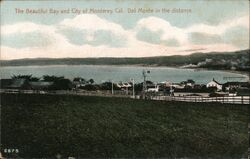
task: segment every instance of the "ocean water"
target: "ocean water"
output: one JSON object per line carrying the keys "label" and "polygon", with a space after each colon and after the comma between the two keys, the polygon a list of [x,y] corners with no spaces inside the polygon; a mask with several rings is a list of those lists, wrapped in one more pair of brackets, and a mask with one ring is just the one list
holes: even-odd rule
{"label": "ocean water", "polygon": [[75,77],[81,77],[87,79],[94,79],[95,83],[99,83],[107,81],[120,82],[120,81],[127,82],[134,78],[136,83],[143,81],[142,70],[147,70],[151,71],[147,75],[146,79],[155,82],[171,81],[172,82],[180,82],[189,79],[193,79],[197,83],[201,84],[205,84],[212,80],[213,78],[219,82],[224,83],[228,81],[239,81],[243,82],[248,80],[248,76],[229,72],[204,70],[187,69],[183,69],[166,67],[153,67],[131,66],[114,66],[92,65],[51,65],[47,66],[18,66],[0,67],[0,76],[2,79],[9,78],[14,75],[22,74],[31,74],[36,77],[41,77],[44,75],[50,75],[63,76],[66,78],[72,79]]}

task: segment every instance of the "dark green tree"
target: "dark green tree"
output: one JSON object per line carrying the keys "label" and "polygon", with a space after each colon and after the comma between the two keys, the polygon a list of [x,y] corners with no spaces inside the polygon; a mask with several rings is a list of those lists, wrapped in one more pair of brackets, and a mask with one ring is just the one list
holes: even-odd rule
{"label": "dark green tree", "polygon": [[94,82],[93,78],[92,80],[91,78],[89,81],[90,84],[93,84]]}
{"label": "dark green tree", "polygon": [[32,75],[22,75],[18,74],[20,75],[14,75],[10,78],[15,79],[23,79],[30,80],[32,77]]}
{"label": "dark green tree", "polygon": [[55,82],[59,80],[64,79],[64,76],[57,76],[51,75],[53,76],[48,75],[44,75],[43,77],[43,81],[50,82]]}

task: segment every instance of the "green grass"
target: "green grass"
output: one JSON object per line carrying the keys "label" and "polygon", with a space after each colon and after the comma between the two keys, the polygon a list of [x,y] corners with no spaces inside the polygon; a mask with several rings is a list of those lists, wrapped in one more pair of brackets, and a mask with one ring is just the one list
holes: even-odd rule
{"label": "green grass", "polygon": [[2,148],[18,148],[20,152],[15,156],[24,157],[53,157],[60,153],[64,157],[72,156],[76,157],[97,158],[95,157],[103,158],[110,157],[118,158],[122,157],[129,158],[147,157],[151,158],[156,157],[179,158],[183,157],[198,158],[240,158],[247,155],[248,141],[247,127],[248,119],[248,107],[240,105],[226,105],[215,103],[195,103],[152,101],[137,100],[122,98],[94,97],[55,95],[47,95],[1,94],[2,114],[1,118],[2,130],[1,134],[2,142]]}

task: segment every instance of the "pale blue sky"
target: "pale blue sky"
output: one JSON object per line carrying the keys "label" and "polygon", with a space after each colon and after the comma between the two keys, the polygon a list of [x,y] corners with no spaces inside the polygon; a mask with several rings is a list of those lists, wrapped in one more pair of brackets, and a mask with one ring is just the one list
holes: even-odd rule
{"label": "pale blue sky", "polygon": [[26,21],[30,21],[38,23],[47,24],[54,24],[61,21],[65,18],[71,18],[75,16],[74,14],[66,15],[62,15],[62,14],[54,16],[55,15],[29,15],[25,14],[16,16],[14,8],[54,8],[58,9],[71,8],[138,8],[142,7],[159,8],[192,8],[192,14],[131,14],[111,14],[113,15],[97,14],[101,17],[120,24],[125,28],[129,28],[134,26],[137,21],[143,17],[152,16],[156,16],[164,19],[170,22],[172,25],[180,27],[186,27],[192,24],[197,23],[204,23],[214,25],[226,19],[234,18],[249,13],[249,4],[248,0],[177,0],[179,1],[171,0],[134,0],[136,1],[130,0],[125,1],[119,0],[96,0],[68,1],[48,1],[50,0],[42,1],[3,1],[1,5],[1,15],[3,15],[1,22],[3,24],[12,24],[17,22]]}
{"label": "pale blue sky", "polygon": [[[119,0],[104,0],[60,1],[30,1],[32,0],[22,1],[1,1],[1,24],[2,30],[1,39],[1,44],[2,58],[10,59],[14,58],[37,57],[92,57],[115,56],[119,57],[128,56],[153,56],[179,54],[188,54],[192,52],[181,52],[184,50],[201,49],[208,52],[213,51],[229,51],[245,49],[249,49],[249,21],[243,21],[249,19],[249,0],[181,0],[177,1],[173,0],[129,0],[125,1]],[[15,8],[26,9],[26,8],[35,9],[48,9],[53,8],[58,9],[77,8],[81,9],[90,8],[103,8],[108,9],[123,8],[125,13],[101,14],[92,15],[61,14],[57,15],[49,14],[15,14]],[[127,13],[127,8],[145,8],[160,9],[164,8],[171,9],[175,8],[190,9],[193,11],[188,14],[166,14],[162,13],[140,14],[131,14]],[[95,21],[107,26],[111,25],[115,28],[91,28],[90,23]],[[77,25],[73,27],[68,24],[62,27],[62,23],[66,19]],[[47,53],[53,49],[62,52],[61,54],[51,52]],[[58,48],[64,45],[63,50]],[[25,27],[28,22],[30,27]],[[83,20],[88,19],[88,21]]]}

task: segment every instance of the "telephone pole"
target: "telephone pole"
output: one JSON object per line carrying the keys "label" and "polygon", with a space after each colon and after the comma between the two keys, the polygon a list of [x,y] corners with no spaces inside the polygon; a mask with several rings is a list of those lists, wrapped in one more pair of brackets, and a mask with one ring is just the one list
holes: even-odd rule
{"label": "telephone pole", "polygon": [[149,70],[147,71],[143,70],[142,72],[143,78],[143,99],[145,99],[147,87],[146,80],[147,74],[151,73],[150,72]]}
{"label": "telephone pole", "polygon": [[112,89],[111,91],[112,95],[114,94],[113,85],[113,81],[111,81],[111,85]]}
{"label": "telephone pole", "polygon": [[135,81],[134,83],[134,78],[130,78],[130,81],[132,81],[133,90],[131,91],[133,91],[132,94],[133,98],[135,98],[135,92],[134,85]]}

